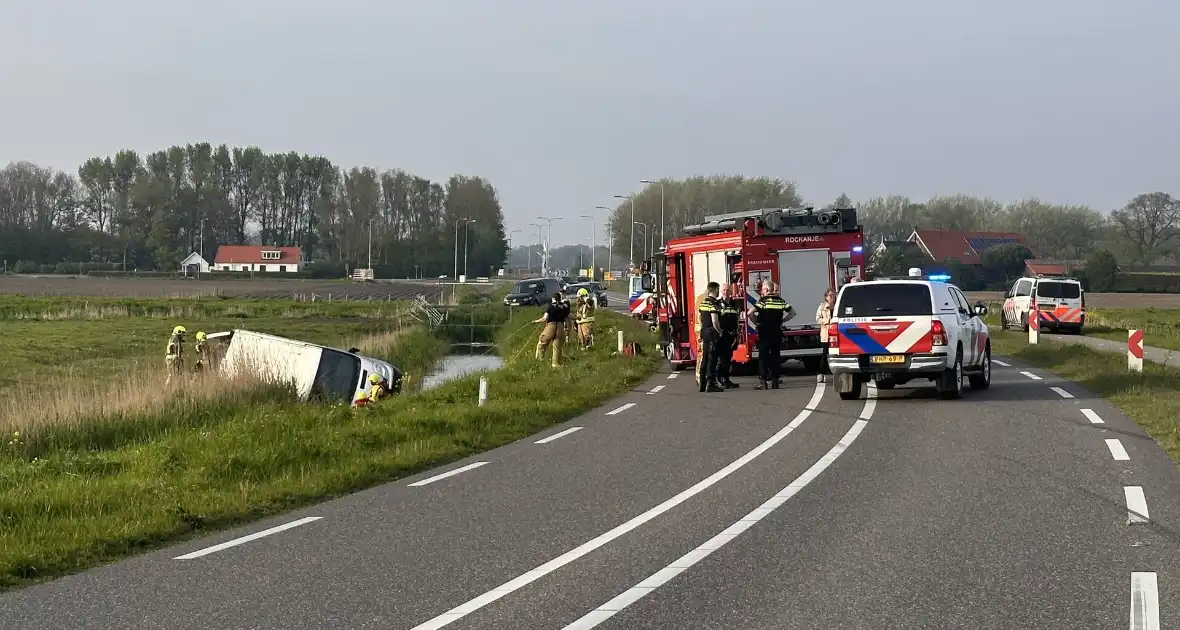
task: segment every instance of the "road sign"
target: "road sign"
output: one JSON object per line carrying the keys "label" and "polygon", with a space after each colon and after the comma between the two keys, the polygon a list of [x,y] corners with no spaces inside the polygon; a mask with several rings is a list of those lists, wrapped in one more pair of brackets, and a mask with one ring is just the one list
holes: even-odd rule
{"label": "road sign", "polygon": [[1134,372],[1143,372],[1144,336],[1143,330],[1132,330],[1128,331],[1129,335],[1128,340],[1128,370]]}

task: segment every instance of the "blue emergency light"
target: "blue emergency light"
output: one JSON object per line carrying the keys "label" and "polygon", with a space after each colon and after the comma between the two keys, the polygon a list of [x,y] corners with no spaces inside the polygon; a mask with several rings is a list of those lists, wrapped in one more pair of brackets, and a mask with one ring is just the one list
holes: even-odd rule
{"label": "blue emergency light", "polygon": [[852,249],[853,252],[861,252],[863,251],[863,247],[861,246],[854,246]]}
{"label": "blue emergency light", "polygon": [[933,274],[928,276],[928,280],[936,282],[948,282],[952,277],[948,274]]}

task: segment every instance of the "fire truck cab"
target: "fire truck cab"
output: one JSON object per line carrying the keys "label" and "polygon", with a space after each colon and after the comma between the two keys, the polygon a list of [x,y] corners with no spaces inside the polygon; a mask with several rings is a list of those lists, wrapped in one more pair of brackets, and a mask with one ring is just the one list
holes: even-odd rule
{"label": "fire truck cab", "polygon": [[732,361],[743,365],[758,359],[757,336],[753,319],[753,306],[758,299],[758,287],[763,280],[770,280],[780,287],[780,296],[795,308],[796,316],[785,323],[781,358],[801,360],[808,371],[817,372],[823,363],[819,326],[815,319],[817,308],[828,288],[839,290],[847,282],[860,279],[864,268],[863,234],[855,209],[818,210],[808,207],[791,209],[772,208],[706,217],[703,223],[683,228],[688,235],[669,241],[649,266],[655,273],[643,274],[643,288],[656,294],[656,327],[661,332],[661,351],[676,370],[695,364],[699,351],[696,332],[698,302],[705,295],[708,282],[719,282],[723,297],[737,297],[743,301],[739,342]]}

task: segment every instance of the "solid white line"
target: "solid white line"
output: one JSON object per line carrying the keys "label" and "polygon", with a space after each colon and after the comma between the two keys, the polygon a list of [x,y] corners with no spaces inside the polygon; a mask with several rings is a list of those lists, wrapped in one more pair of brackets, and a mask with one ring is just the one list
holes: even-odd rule
{"label": "solid white line", "polygon": [[[698,483],[671,498],[599,536],[503,584],[411,629],[414,630],[436,630],[456,621],[539,579],[609,543],[679,505],[710,487],[749,463],[789,435],[811,415],[812,410],[804,409],[799,412],[791,422],[758,446]],[[825,384],[817,384],[816,388],[821,396]]]}
{"label": "solid white line", "polygon": [[876,398],[878,394],[875,383],[870,383],[868,387],[868,395],[864,406],[859,416],[860,419],[867,420],[871,419],[876,407],[877,402]]}
{"label": "solid white line", "polygon": [[648,395],[652,395],[658,393],[663,389],[664,389],[665,385],[658,385],[648,392],[647,393]]}
{"label": "solid white line", "polygon": [[1036,380],[1043,380],[1038,376],[1032,373],[1025,371],[1023,371],[1019,373],[1031,379]]}
{"label": "solid white line", "polygon": [[1091,409],[1083,408],[1079,410],[1091,423],[1096,424],[1104,424],[1103,419],[1095,412]]}
{"label": "solid white line", "polygon": [[826,383],[819,383],[805,407],[805,409],[814,411],[818,406],[826,390]]}
{"label": "solid white line", "polygon": [[584,427],[576,426],[536,441],[535,444],[545,444],[580,430]]}
{"label": "solid white line", "polygon": [[1157,576],[1155,572],[1131,572],[1131,590],[1130,625],[1131,630],[1160,630],[1159,611],[1159,603],[1157,585]]}
{"label": "solid white line", "polygon": [[1119,439],[1106,439],[1105,442],[1114,460],[1121,461],[1127,461],[1130,459],[1128,454]]}
{"label": "solid white line", "polygon": [[630,408],[635,406],[637,403],[627,403],[613,410],[606,413],[606,415],[615,415]]}
{"label": "solid white line", "polygon": [[667,377],[669,379],[674,379],[678,377],[679,373],[677,372],[672,372],[674,373],[670,373]]}
{"label": "solid white line", "polygon": [[1067,399],[1074,398],[1072,394],[1065,390],[1059,387],[1050,387],[1051,391],[1052,390],[1062,397]]}
{"label": "solid white line", "polygon": [[855,441],[872,416],[872,406],[875,402],[875,388],[871,388],[861,416],[838,442],[829,451],[807,470],[763,504],[715,536],[662,569],[568,625],[563,630],[588,630],[595,627],[630,605],[641,599],[719,549],[784,504],[820,475]]}
{"label": "solid white line", "polygon": [[434,476],[412,483],[408,484],[409,487],[417,487],[426,485],[479,467],[489,463],[485,461],[480,461]]}
{"label": "solid white line", "polygon": [[207,555],[232,547],[299,526],[321,519],[322,517],[306,517],[301,519],[238,538],[216,545],[174,558],[176,560],[189,560]]}
{"label": "solid white line", "polygon": [[1011,365],[1010,364],[1000,360],[992,359],[992,363],[999,365],[1003,367],[1011,367]]}
{"label": "solid white line", "polygon": [[1143,523],[1149,522],[1150,518],[1144,493],[1142,487],[1138,486],[1125,486],[1124,490],[1128,513],[1128,524]]}

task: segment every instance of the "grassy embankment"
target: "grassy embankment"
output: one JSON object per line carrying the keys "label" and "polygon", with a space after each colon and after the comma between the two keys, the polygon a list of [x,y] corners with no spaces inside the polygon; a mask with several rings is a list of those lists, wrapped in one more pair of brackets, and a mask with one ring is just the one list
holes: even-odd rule
{"label": "grassy embankment", "polygon": [[[1125,354],[1101,352],[1082,346],[1043,340],[1035,346],[1027,344],[1027,333],[1000,330],[999,323],[992,314],[988,317],[994,354],[1008,356],[1051,371],[1107,399],[1138,424],[1180,465],[1180,373],[1146,361],[1143,374],[1130,374],[1127,369]],[[1138,310],[1106,310],[1094,313],[1096,320],[1106,325],[1125,324],[1150,330],[1149,325],[1161,326],[1149,344],[1164,347],[1178,342],[1175,333],[1167,334],[1169,321],[1180,321],[1180,312],[1161,310],[1151,314]],[[1093,334],[1088,325],[1085,334],[1126,342],[1126,329],[1100,328],[1096,326]]]}
{"label": "grassy embankment", "polygon": [[[270,515],[437,466],[521,438],[604,402],[648,377],[659,361],[651,355],[631,359],[612,355],[614,332],[621,326],[630,338],[649,342],[645,327],[618,315],[599,314],[598,348],[586,353],[574,349],[558,371],[532,358],[537,326],[526,323],[538,313],[532,309],[509,316],[506,307],[461,306],[451,313],[451,321],[482,324],[481,330],[493,332],[508,363],[490,376],[490,403],[477,408],[478,374],[465,377],[424,392],[411,392],[367,410],[293,403],[279,387],[223,386],[218,395],[191,394],[168,398],[157,381],[142,407],[107,405],[103,414],[76,413],[54,421],[33,422],[35,415],[18,415],[25,423],[19,436],[0,440],[0,590],[59,575],[200,534]],[[21,367],[3,366],[10,378],[59,392],[45,374],[69,375],[67,365],[97,349],[109,362],[94,359],[90,369],[104,370],[140,358],[157,365],[168,329],[178,320],[159,318],[30,321],[21,336],[41,340],[27,345]],[[352,334],[365,334],[371,350],[400,366],[439,352],[442,338],[465,339],[470,331],[457,325],[429,336],[418,331],[372,330],[349,320],[348,305],[332,305],[340,319],[306,321],[274,315],[229,319],[238,326],[325,341]],[[74,359],[37,367],[40,350],[52,352],[64,336]],[[182,322],[191,329],[216,330],[217,314],[207,320]]]}

